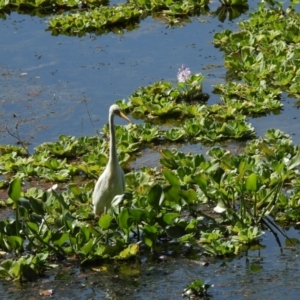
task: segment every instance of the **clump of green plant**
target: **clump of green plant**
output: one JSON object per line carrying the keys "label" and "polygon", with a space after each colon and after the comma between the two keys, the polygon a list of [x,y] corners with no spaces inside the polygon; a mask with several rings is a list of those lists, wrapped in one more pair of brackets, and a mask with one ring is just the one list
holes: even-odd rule
{"label": "clump of green plant", "polygon": [[246,84],[257,87],[264,85],[266,91],[277,92],[278,88],[291,94],[298,94],[299,90],[298,57],[299,59],[298,48],[299,37],[294,33],[299,30],[300,18],[300,14],[292,9],[284,11],[281,3],[277,3],[270,8],[267,4],[261,2],[255,12],[249,14],[249,20],[239,22],[240,32],[233,32],[228,29],[214,35],[214,44],[225,52],[225,66],[231,70],[231,73],[244,80]]}
{"label": "clump of green plant", "polygon": [[283,106],[280,100],[281,96],[281,92],[279,88],[275,89],[269,89],[264,82],[258,85],[251,85],[248,83],[241,83],[229,82],[229,83],[217,85],[214,88],[214,92],[220,95],[221,101],[227,106],[236,111],[244,115],[249,115],[253,116],[262,115],[272,112],[275,114],[279,113]]}
{"label": "clump of green plant", "polygon": [[[177,251],[188,246],[201,253],[220,257],[236,255],[257,243],[265,230],[278,231],[279,227],[274,227],[269,215],[275,218],[292,209],[299,210],[296,199],[297,187],[295,187],[295,198],[289,206],[283,206],[287,198],[282,188],[291,185],[297,179],[300,156],[298,147],[292,145],[290,138],[280,131],[270,130],[264,137],[247,143],[245,153],[235,155],[219,147],[214,147],[207,153],[208,159],[199,154],[186,154],[178,151],[162,150],[161,164],[163,169],[143,168],[137,172],[126,173],[126,191],[124,195],[115,196],[110,211],[95,220],[91,208],[91,197],[94,186],[93,180],[79,185],[70,182],[61,192],[56,191],[57,185],[45,190],[33,188],[23,191],[20,178],[16,177],[11,181],[8,192],[17,217],[0,220],[0,248],[7,252],[45,254],[60,257],[76,256],[80,262],[109,259],[125,259],[139,255],[141,248],[146,256],[147,251],[157,251],[170,247],[168,241],[172,239],[172,247],[176,246]],[[14,273],[15,262],[4,263],[2,273],[4,277],[23,279],[30,278],[25,274],[29,267],[24,267],[24,273]],[[19,264],[29,264],[31,269],[39,266],[39,260],[26,257]],[[42,256],[44,263],[47,256]],[[203,207],[207,208],[204,213]]]}
{"label": "clump of green plant", "polygon": [[121,4],[111,7],[101,6],[89,11],[79,11],[76,13],[71,13],[64,15],[59,15],[55,16],[49,20],[49,27],[54,35],[61,33],[72,35],[81,35],[91,31],[96,32],[96,34],[101,34],[112,30],[118,32],[119,32],[124,28],[129,29],[143,17],[143,15],[141,11],[130,5]]}
{"label": "clump of green plant", "polygon": [[200,102],[207,101],[207,98],[202,91],[202,81],[204,80],[204,76],[200,73],[189,76],[184,82],[178,82],[174,88],[171,82],[164,82],[160,81],[146,87],[141,87],[130,96],[127,103],[123,103],[119,101],[123,109],[131,112],[133,116],[140,117],[148,114],[150,118],[177,115],[180,115],[184,114],[182,102],[186,102],[195,101]]}
{"label": "clump of green plant", "polygon": [[209,299],[208,289],[214,286],[209,284],[204,283],[203,279],[199,279],[194,281],[185,288],[182,295],[187,297],[190,299],[201,297],[199,298],[203,299]]}
{"label": "clump of green plant", "polygon": [[29,255],[23,256],[16,260],[12,259],[6,259],[0,263],[0,277],[13,280],[17,280],[22,282],[27,281],[33,281],[38,279],[38,277],[42,275],[46,269],[55,267],[55,265],[49,265],[47,261],[48,254],[40,253],[36,255]]}

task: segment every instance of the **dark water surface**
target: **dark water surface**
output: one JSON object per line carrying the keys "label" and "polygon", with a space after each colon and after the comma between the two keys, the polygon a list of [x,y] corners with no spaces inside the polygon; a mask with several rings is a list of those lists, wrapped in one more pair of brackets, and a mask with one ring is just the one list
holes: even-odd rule
{"label": "dark water surface", "polygon": [[[118,99],[126,99],[138,87],[147,85],[159,80],[175,81],[178,68],[184,63],[194,73],[200,72],[206,76],[203,90],[211,95],[208,104],[218,102],[219,98],[211,93],[213,85],[225,81],[226,70],[223,66],[222,53],[211,44],[214,33],[227,28],[235,30],[237,21],[220,23],[216,18],[205,16],[193,18],[192,22],[181,28],[169,28],[159,20],[148,18],[140,23],[137,30],[118,35],[110,33],[102,36],[88,35],[82,37],[52,36],[47,30],[46,19],[13,13],[5,20],[1,20],[0,33],[0,134],[1,144],[14,144],[17,140],[6,132],[5,125],[13,133],[18,122],[18,132],[21,138],[30,141],[30,150],[41,143],[56,140],[60,134],[74,135],[78,136],[96,134],[87,113],[90,112],[95,129],[101,128],[107,121],[108,107]],[[229,262],[217,261],[205,267],[197,260],[170,257],[164,262],[135,262],[129,267],[121,264],[116,266],[111,265],[99,266],[99,271],[94,271],[89,268],[82,269],[73,262],[66,262],[63,268],[56,269],[37,281],[20,286],[16,283],[0,281],[0,299],[38,299],[46,298],[38,295],[40,290],[54,289],[53,299],[130,299],[180,299],[183,288],[192,281],[201,278],[207,279],[216,286],[210,291],[215,299],[299,299],[300,283],[299,249],[285,249],[281,252],[273,236],[267,233],[264,237],[262,243],[268,246],[260,252],[248,252],[249,265],[245,257]],[[291,135],[295,143],[300,143],[299,111],[294,106],[294,100],[283,95],[284,109],[280,115],[263,117],[250,120],[259,137],[269,128],[278,128]],[[133,164],[134,169],[146,165],[155,167],[160,156],[155,150],[146,149],[143,156]],[[192,145],[173,145],[180,150],[204,153],[209,149],[199,144]],[[238,151],[242,144],[235,142],[226,142],[225,146],[234,151]],[[299,238],[299,232],[291,229],[290,236]],[[218,5],[215,0],[210,9]]]}
{"label": "dark water surface", "polygon": [[[60,134],[75,135],[93,135],[94,131],[88,116],[89,109],[95,127],[100,128],[107,122],[108,107],[118,99],[126,99],[138,87],[147,85],[159,80],[175,81],[178,68],[183,64],[191,68],[192,73],[202,72],[206,77],[203,90],[211,95],[212,85],[223,81],[225,70],[223,66],[222,53],[215,49],[211,43],[216,26],[214,19],[205,16],[193,19],[193,22],[181,28],[170,29],[164,24],[149,17],[140,23],[139,29],[119,35],[111,33],[100,36],[89,35],[82,37],[51,36],[50,32],[46,31],[45,19],[12,13],[5,21],[1,20],[0,35],[3,42],[0,46],[0,70],[1,74],[0,83],[2,88],[0,93],[1,113],[0,125],[2,129],[2,143],[12,143],[16,142],[3,129],[5,122],[13,129],[17,118],[10,117],[12,113],[24,121],[19,126],[19,134],[29,139],[33,147],[45,141],[55,140]],[[82,99],[88,99],[88,111]],[[219,101],[212,94],[210,101]],[[217,23],[219,31],[225,25]],[[211,70],[210,65],[218,66]]]}
{"label": "dark water surface", "polygon": [[[204,278],[207,283],[215,285],[209,290],[214,299],[226,299],[230,300],[255,299],[285,299],[294,300],[299,299],[300,287],[299,283],[300,277],[299,249],[290,249],[284,248],[281,252],[274,238],[270,233],[265,233],[262,244],[268,245],[266,249],[259,251],[249,251],[248,255],[232,261],[212,261],[205,267],[200,260],[168,256],[165,261],[137,261],[124,264],[117,262],[113,265],[105,264],[82,268],[71,262],[66,262],[61,266],[35,282],[21,285],[16,283],[0,281],[0,287],[1,299],[43,299],[38,294],[44,291],[53,290],[52,299],[68,299],[72,300],[89,299],[158,299],[162,300],[175,299],[182,299],[182,292],[186,285],[199,278]],[[299,233],[294,230],[289,230],[289,236],[299,236]]]}

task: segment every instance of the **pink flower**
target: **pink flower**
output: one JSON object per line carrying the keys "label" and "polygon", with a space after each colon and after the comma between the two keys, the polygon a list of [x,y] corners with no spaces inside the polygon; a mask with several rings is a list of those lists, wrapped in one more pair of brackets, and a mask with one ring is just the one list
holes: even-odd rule
{"label": "pink flower", "polygon": [[186,65],[182,65],[182,67],[178,69],[177,78],[178,82],[184,82],[190,77],[191,73],[190,69],[186,67],[184,66]]}

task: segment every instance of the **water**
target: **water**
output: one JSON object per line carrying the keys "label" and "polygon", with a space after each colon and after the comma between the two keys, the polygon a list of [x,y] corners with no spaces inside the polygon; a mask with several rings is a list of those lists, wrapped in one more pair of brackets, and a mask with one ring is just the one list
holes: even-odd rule
{"label": "water", "polygon": [[[211,94],[213,84],[224,82],[225,70],[222,66],[222,53],[215,49],[211,43],[216,25],[210,17],[194,18],[193,22],[182,28],[169,29],[159,21],[148,18],[140,23],[139,29],[122,35],[109,34],[100,36],[88,35],[82,38],[61,36],[53,37],[46,29],[45,20],[13,13],[1,25],[0,36],[5,42],[0,47],[0,74],[8,74],[0,77],[1,85],[5,87],[0,94],[2,113],[0,124],[2,143],[13,143],[17,141],[4,130],[4,125],[8,124],[12,132],[18,119],[10,117],[12,113],[24,121],[19,127],[19,133],[32,143],[31,149],[42,142],[54,140],[61,134],[81,136],[94,134],[94,130],[88,115],[88,110],[91,114],[94,126],[100,129],[107,121],[108,107],[118,99],[126,99],[138,87],[147,85],[159,80],[175,81],[178,68],[183,64],[190,67],[193,73],[200,72],[207,76],[204,85],[204,91]],[[215,96],[211,95],[210,104],[219,100]],[[221,66],[214,69],[205,68],[211,65]],[[88,109],[87,109],[82,99],[87,99]]]}

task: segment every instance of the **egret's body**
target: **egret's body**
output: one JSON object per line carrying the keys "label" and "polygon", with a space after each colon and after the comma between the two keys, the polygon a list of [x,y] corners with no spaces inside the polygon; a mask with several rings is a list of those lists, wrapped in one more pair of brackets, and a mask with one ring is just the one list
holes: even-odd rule
{"label": "egret's body", "polygon": [[121,111],[118,105],[115,104],[110,107],[109,112],[110,143],[109,161],[105,169],[99,178],[95,186],[92,197],[94,212],[96,215],[100,215],[104,212],[106,212],[108,208],[110,208],[112,200],[116,195],[120,195],[124,193],[125,187],[125,180],[124,173],[118,162],[114,124],[114,116],[116,115],[130,122],[131,122]]}

